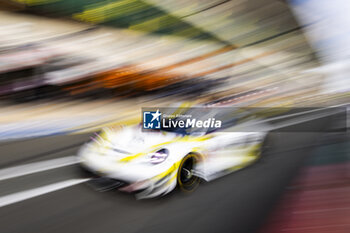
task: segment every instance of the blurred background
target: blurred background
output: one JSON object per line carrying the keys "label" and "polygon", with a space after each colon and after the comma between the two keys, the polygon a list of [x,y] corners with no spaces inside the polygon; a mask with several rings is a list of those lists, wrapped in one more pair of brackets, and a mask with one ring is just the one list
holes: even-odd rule
{"label": "blurred background", "polygon": [[[325,1],[307,0],[71,0],[0,0],[0,107],[0,220],[5,232],[21,232],[25,229],[38,232],[74,232],[77,228],[87,232],[265,232],[315,232],[350,233],[350,150],[347,118],[343,124],[337,117],[328,117],[328,131],[289,133],[277,132],[271,136],[271,154],[265,163],[206,185],[190,197],[171,197],[154,202],[137,202],[119,194],[91,194],[91,190],[81,185],[13,205],[2,207],[1,201],[11,195],[76,176],[69,162],[58,170],[49,170],[47,175],[36,173],[14,180],[5,178],[10,168],[75,154],[80,145],[88,139],[88,135],[104,126],[140,123],[141,107],[165,107],[176,104],[248,108],[310,108],[311,112],[334,106],[347,114],[350,95],[350,15],[350,3],[345,0]],[[319,114],[308,117],[307,124],[325,125]],[[288,119],[287,126],[299,125],[306,122],[304,117],[302,122]],[[180,230],[172,227],[178,219],[182,224]],[[46,210],[41,214],[34,214],[39,206]],[[162,216],[162,212],[168,212],[169,216]],[[115,214],[119,220],[113,221]]]}

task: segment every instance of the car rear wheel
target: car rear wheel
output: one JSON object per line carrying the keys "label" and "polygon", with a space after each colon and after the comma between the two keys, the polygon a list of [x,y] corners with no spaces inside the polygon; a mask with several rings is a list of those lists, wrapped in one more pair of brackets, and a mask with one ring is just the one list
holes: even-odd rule
{"label": "car rear wheel", "polygon": [[180,164],[178,171],[177,179],[177,183],[180,189],[184,191],[192,191],[198,186],[200,182],[200,178],[196,176],[195,177],[194,170],[199,159],[198,155],[191,153],[184,157]]}

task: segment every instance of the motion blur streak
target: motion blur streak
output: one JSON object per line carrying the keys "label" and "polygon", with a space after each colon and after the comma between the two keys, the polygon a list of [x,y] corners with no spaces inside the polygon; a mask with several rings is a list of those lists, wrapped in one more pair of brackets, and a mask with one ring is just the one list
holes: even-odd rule
{"label": "motion blur streak", "polygon": [[350,113],[350,4],[348,0],[319,1],[314,0],[0,0],[0,233],[62,233],[67,232],[100,233],[214,233],[256,233],[349,233],[350,161],[349,139]]}
{"label": "motion blur streak", "polygon": [[0,197],[0,207],[2,207],[19,202],[32,198],[45,194],[52,192],[69,187],[75,185],[88,181],[90,179],[74,179],[70,180],[64,181],[33,189],[12,194],[5,196]]}
{"label": "motion blur streak", "polygon": [[[331,2],[322,2],[315,0],[302,1],[294,0],[290,0],[293,9],[300,22],[309,26],[304,28],[312,46],[317,50],[319,58],[324,65],[311,71],[325,74],[326,78],[324,85],[324,92],[328,93],[339,92],[345,92],[350,91],[350,81],[346,73],[349,66],[349,46],[348,42],[350,38],[349,36],[350,30],[349,26],[350,20],[348,13],[350,9],[350,3],[346,0],[335,0]],[[318,14],[312,14],[307,11],[311,8]]]}
{"label": "motion blur streak", "polygon": [[67,157],[59,158],[47,161],[38,162],[22,165],[17,166],[3,169],[0,170],[0,181],[26,175],[57,168],[70,165],[75,164],[79,162],[76,156],[71,156]]}
{"label": "motion blur streak", "polygon": [[282,232],[301,233],[310,233],[314,232],[323,233],[344,233],[349,231],[350,193],[349,183],[350,179],[350,147],[349,140],[344,142],[340,141],[328,146],[322,146],[314,152],[293,182],[289,186],[287,190],[266,223],[265,229],[261,232],[272,233]]}

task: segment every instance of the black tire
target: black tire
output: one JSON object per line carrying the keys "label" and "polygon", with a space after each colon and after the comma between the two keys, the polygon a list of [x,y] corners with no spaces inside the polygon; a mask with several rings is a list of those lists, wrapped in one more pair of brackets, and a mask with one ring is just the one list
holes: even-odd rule
{"label": "black tire", "polygon": [[190,192],[197,188],[199,184],[201,179],[193,174],[193,170],[199,160],[199,156],[193,153],[190,153],[183,158],[179,166],[177,176],[177,184],[181,191]]}

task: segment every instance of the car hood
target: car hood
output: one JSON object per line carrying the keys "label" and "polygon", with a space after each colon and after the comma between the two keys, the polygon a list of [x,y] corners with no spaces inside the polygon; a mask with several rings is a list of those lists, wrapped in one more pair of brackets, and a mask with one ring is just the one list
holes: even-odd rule
{"label": "car hood", "polygon": [[119,154],[119,157],[126,157],[131,155],[140,153],[144,153],[153,149],[154,150],[163,145],[172,143],[175,139],[180,138],[180,136],[174,133],[170,133],[159,131],[147,132],[143,132],[141,127],[137,126],[132,127],[128,127],[122,128],[117,130],[109,128],[103,130],[101,134],[98,136],[98,140],[100,143],[99,147],[103,147],[107,148],[117,154]]}

